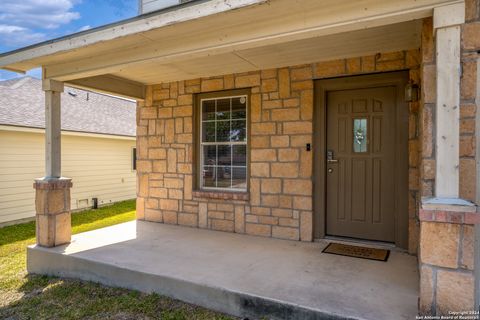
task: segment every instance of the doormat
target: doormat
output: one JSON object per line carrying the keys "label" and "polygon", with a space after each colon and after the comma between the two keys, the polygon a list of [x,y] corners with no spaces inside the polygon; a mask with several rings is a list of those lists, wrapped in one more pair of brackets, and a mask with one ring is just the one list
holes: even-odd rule
{"label": "doormat", "polygon": [[339,255],[372,260],[382,261],[386,262],[389,258],[390,250],[365,247],[349,245],[337,243],[331,243],[321,251],[324,253]]}

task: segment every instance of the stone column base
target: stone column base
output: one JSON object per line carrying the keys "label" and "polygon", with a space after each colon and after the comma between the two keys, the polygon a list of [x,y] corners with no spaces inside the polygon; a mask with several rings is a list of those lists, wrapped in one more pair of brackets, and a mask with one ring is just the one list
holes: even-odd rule
{"label": "stone column base", "polygon": [[475,238],[474,225],[480,223],[480,213],[476,212],[476,206],[460,199],[423,199],[419,214],[420,222],[420,243],[419,254],[420,286],[419,309],[421,315],[447,315],[452,311],[474,311],[474,246]]}
{"label": "stone column base", "polygon": [[35,203],[36,209],[36,239],[38,245],[46,247],[52,247],[64,244],[69,243],[71,239],[71,222],[70,199],[70,188],[73,186],[70,178],[44,178],[36,179],[33,186],[36,191]]}

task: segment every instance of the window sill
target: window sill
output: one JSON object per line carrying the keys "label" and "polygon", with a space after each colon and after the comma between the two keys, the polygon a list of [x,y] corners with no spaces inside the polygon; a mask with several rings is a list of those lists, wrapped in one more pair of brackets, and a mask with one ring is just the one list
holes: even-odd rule
{"label": "window sill", "polygon": [[249,199],[249,193],[247,192],[240,192],[220,191],[197,190],[192,192],[193,197],[198,198],[220,199],[227,200],[235,200],[248,201]]}

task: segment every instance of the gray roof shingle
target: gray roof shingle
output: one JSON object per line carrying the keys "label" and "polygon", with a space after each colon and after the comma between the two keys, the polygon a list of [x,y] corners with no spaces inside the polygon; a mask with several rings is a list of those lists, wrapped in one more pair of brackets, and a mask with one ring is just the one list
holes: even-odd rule
{"label": "gray roof shingle", "polygon": [[[61,98],[62,130],[114,135],[135,136],[136,132],[136,106],[135,102],[111,96],[73,88],[66,86]],[[45,128],[45,96],[41,84],[41,80],[30,77],[24,77],[0,82],[0,125],[9,125],[41,128]]]}

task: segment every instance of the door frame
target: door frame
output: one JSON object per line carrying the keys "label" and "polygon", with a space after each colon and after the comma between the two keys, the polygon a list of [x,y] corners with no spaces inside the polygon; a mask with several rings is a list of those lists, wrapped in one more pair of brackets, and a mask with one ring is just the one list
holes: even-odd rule
{"label": "door frame", "polygon": [[408,249],[408,168],[408,127],[409,113],[408,104],[404,99],[404,91],[409,79],[409,71],[400,71],[340,77],[316,80],[314,82],[314,160],[313,198],[314,218],[314,238],[324,238],[326,234],[326,167],[327,103],[326,98],[329,91],[345,90],[392,86],[396,86],[396,97],[397,107],[395,111],[395,119],[397,126],[395,133],[395,140],[396,144],[395,153],[396,160],[395,165],[395,210],[394,214],[395,232],[395,246]]}

